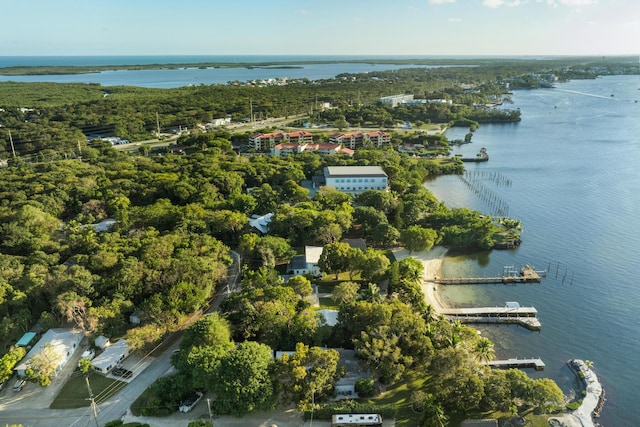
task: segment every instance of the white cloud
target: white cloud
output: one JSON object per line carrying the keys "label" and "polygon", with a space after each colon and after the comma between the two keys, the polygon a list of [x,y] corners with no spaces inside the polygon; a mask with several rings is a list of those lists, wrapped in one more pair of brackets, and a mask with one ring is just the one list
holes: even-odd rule
{"label": "white cloud", "polygon": [[560,5],[570,7],[576,7],[592,5],[597,4],[599,0],[536,0],[537,3],[545,3],[550,6],[557,7]]}
{"label": "white cloud", "polygon": [[[497,8],[502,6],[511,7],[515,7],[519,6],[524,3],[527,3],[527,1],[517,0],[483,0],[483,5],[487,7],[493,8]],[[550,0],[548,1],[552,1],[554,0]]]}
{"label": "white cloud", "polygon": [[310,13],[306,10],[304,9],[300,9],[296,11],[296,14],[299,15],[307,15]]}
{"label": "white cloud", "polygon": [[490,8],[497,8],[502,6],[511,7],[515,7],[519,6],[524,3],[520,0],[483,0],[483,5]]}
{"label": "white cloud", "polygon": [[497,8],[503,5],[504,4],[504,0],[483,0],[483,5],[487,7],[493,8]]}
{"label": "white cloud", "polygon": [[448,18],[447,22],[462,22],[462,19],[460,18]]}
{"label": "white cloud", "polygon": [[457,1],[455,0],[428,0],[429,4],[441,4],[454,3]]}

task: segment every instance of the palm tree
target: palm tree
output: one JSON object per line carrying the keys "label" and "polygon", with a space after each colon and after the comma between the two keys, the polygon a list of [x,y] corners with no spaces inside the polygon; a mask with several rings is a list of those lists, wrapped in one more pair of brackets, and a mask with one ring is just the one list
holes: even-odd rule
{"label": "palm tree", "polygon": [[482,337],[476,343],[474,350],[475,355],[477,360],[481,362],[488,362],[494,358],[495,356],[494,346],[492,342],[488,338]]}
{"label": "palm tree", "polygon": [[380,293],[380,289],[377,285],[373,283],[369,283],[368,286],[361,291],[361,299],[371,302],[379,302],[383,299]]}

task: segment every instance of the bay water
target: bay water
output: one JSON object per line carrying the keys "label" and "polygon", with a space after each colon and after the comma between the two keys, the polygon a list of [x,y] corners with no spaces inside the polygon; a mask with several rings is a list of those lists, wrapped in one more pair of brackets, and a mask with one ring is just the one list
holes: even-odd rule
{"label": "bay water", "polygon": [[[122,85],[155,88],[171,88],[202,85],[221,84],[238,81],[265,80],[278,78],[319,80],[333,78],[342,73],[363,73],[415,67],[426,68],[436,68],[441,66],[385,64],[375,63],[375,58],[352,56],[270,56],[150,56],[42,57],[0,57],[0,81],[27,82],[80,83],[96,83],[105,86],[118,86]],[[157,69],[129,70],[110,70],[92,73],[76,74],[25,75],[16,76],[1,74],[1,67],[18,66],[92,66],[145,65],[166,64],[167,68]],[[214,63],[213,62],[232,64],[237,62],[239,67],[188,67],[180,64]],[[254,67],[246,65],[261,62],[305,62],[292,66],[279,66]],[[371,63],[350,63],[341,61],[371,59]],[[380,59],[408,59],[390,56]],[[314,61],[337,61],[333,62],[314,63]]]}
{"label": "bay water", "polygon": [[[451,306],[504,306],[506,301],[518,301],[522,306],[535,306],[542,325],[541,332],[531,332],[516,326],[487,326],[477,328],[495,343],[498,358],[523,357],[541,357],[546,364],[545,372],[531,372],[532,377],[553,377],[567,395],[579,394],[581,385],[565,363],[570,357],[594,361],[594,370],[603,383],[607,400],[599,422],[604,426],[640,426],[640,407],[637,403],[640,378],[640,83],[638,76],[608,76],[592,80],[577,80],[558,84],[552,89],[516,91],[512,97],[514,104],[504,107],[521,109],[522,121],[518,123],[483,125],[473,134],[472,143],[455,148],[454,153],[472,156],[485,146],[490,157],[487,163],[466,163],[468,185],[456,176],[439,177],[424,184],[449,207],[468,207],[496,216],[501,210],[523,222],[522,245],[515,250],[497,250],[447,258],[443,266],[444,277],[470,277],[501,276],[504,266],[520,267],[527,263],[539,270],[549,270],[540,284],[492,285],[449,285],[440,287],[441,298]],[[449,139],[462,139],[469,129],[453,128],[447,131]]]}

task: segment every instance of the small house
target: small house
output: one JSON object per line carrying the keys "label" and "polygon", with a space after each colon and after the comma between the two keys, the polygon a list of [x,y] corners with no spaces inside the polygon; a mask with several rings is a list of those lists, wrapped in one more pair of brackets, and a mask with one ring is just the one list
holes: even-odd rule
{"label": "small house", "polygon": [[119,365],[130,353],[129,345],[125,339],[122,339],[117,341],[110,346],[99,355],[93,359],[91,363],[94,370],[99,373],[106,375],[113,369]]}
{"label": "small house", "polygon": [[318,265],[319,260],[323,250],[323,247],[309,246],[305,246],[305,254],[303,255],[294,257],[288,265],[287,270],[290,273],[303,276],[309,274],[315,277],[320,277],[322,273]]}

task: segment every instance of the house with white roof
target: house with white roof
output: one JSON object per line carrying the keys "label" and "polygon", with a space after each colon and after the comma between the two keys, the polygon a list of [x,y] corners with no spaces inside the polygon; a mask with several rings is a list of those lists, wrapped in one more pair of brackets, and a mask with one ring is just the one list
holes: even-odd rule
{"label": "house with white roof", "polygon": [[299,275],[303,276],[309,274],[315,277],[323,275],[318,265],[319,260],[323,250],[323,247],[309,246],[305,246],[305,254],[300,256],[293,257],[287,268],[288,272],[294,275]]}
{"label": "house with white roof", "polygon": [[324,168],[325,185],[333,187],[343,192],[351,194],[359,194],[368,190],[377,190],[388,191],[388,176],[380,166],[329,166]]}
{"label": "house with white roof", "polygon": [[20,377],[25,377],[25,370],[31,366],[32,359],[37,356],[44,350],[49,352],[47,357],[54,358],[57,362],[54,372],[55,376],[61,371],[69,360],[78,349],[83,338],[84,334],[79,330],[57,328],[55,329],[49,329],[31,349],[20,363],[14,369]]}
{"label": "house with white roof", "polygon": [[116,367],[129,355],[130,351],[129,345],[125,339],[122,339],[117,341],[108,347],[99,355],[90,362],[95,371],[104,375],[108,374],[112,369]]}

